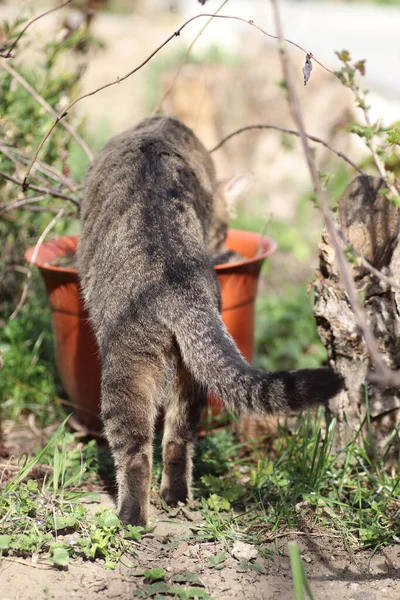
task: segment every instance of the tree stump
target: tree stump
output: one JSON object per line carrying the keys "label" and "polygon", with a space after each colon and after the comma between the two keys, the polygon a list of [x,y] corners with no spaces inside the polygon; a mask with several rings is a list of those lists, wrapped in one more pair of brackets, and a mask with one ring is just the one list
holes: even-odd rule
{"label": "tree stump", "polygon": [[[371,450],[379,452],[389,465],[397,463],[398,438],[395,427],[400,423],[400,390],[378,388],[367,383],[367,376],[371,366],[365,343],[361,335],[346,294],[340,281],[338,269],[328,234],[324,231],[319,248],[320,267],[315,284],[315,300],[314,313],[319,334],[337,371],[345,378],[345,390],[330,402],[329,409],[337,421],[336,449],[342,448],[349,442],[365,420],[368,405],[372,431]],[[374,267],[391,278],[395,284],[400,285],[400,210],[387,200],[381,192],[386,188],[382,179],[366,176],[359,176],[349,184],[338,203],[338,223],[349,244]],[[400,291],[373,275],[356,260],[349,264],[369,323],[376,338],[383,360],[393,369],[400,369]]]}

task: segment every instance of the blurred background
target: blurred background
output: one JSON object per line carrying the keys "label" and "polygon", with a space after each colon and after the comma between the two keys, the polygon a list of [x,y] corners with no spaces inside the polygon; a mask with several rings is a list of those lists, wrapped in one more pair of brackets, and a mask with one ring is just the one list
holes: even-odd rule
{"label": "blurred background", "polygon": [[[202,17],[193,21],[134,76],[78,103],[68,117],[95,153],[108,138],[152,114],[167,114],[184,120],[210,149],[233,130],[247,125],[263,123],[292,128],[277,50],[277,42],[242,22]],[[318,245],[323,224],[313,194],[307,169],[297,138],[276,131],[266,130],[241,133],[213,153],[220,179],[249,170],[253,175],[253,187],[240,202],[232,225],[264,233],[277,240],[280,248],[265,267],[261,285],[256,332],[256,363],[268,368],[312,367],[322,363],[326,354],[319,341],[312,318],[312,297],[306,291],[318,265]],[[186,20],[202,12],[239,16],[253,22],[273,35],[275,31],[270,4],[267,0],[207,0],[203,6],[196,0],[76,0],[72,4],[35,22],[21,40],[11,64],[59,112],[73,99],[121,77],[139,65]],[[348,50],[354,60],[366,59],[366,75],[359,81],[363,89],[367,89],[372,121],[387,126],[400,119],[400,44],[400,4],[398,0],[328,1],[293,0],[280,2],[285,36],[311,53],[333,72],[341,67],[335,51]],[[372,162],[361,139],[348,131],[349,123],[363,122],[362,112],[356,107],[353,93],[315,62],[308,86],[303,85],[304,52],[289,46],[307,132],[322,139],[360,164],[368,172],[374,173]],[[27,161],[53,120],[8,74],[0,68],[0,136],[4,143],[23,149],[25,164],[1,155],[0,168],[23,174]],[[4,241],[1,260],[0,309],[3,326],[19,296],[24,276],[22,249],[33,243],[52,217],[40,212],[23,214],[11,213],[0,225]],[[13,379],[22,343],[33,352],[27,362],[34,360],[48,367],[51,343],[39,284],[33,283],[30,294],[31,309],[25,307],[18,324],[6,324],[2,349],[16,348]],[[79,146],[59,127],[41,157],[81,185],[89,161]],[[333,205],[356,172],[325,147],[314,144],[317,160]],[[13,26],[56,6],[57,2],[0,0],[0,45],[7,41]],[[51,235],[77,232],[79,223],[73,216],[59,223]],[[0,183],[3,199],[17,192]],[[197,39],[189,55],[186,50]],[[29,310],[36,310],[34,321]],[[26,380],[26,365],[22,369]]]}

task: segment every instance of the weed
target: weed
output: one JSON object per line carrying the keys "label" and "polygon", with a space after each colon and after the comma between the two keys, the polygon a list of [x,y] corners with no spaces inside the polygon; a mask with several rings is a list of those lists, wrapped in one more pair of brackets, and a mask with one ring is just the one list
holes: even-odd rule
{"label": "weed", "polygon": [[[136,546],[143,536],[153,530],[140,527],[123,526],[114,511],[108,510],[99,511],[92,518],[83,504],[94,496],[81,488],[86,468],[83,457],[78,462],[76,452],[68,449],[68,444],[71,440],[71,434],[65,434],[63,423],[57,430],[48,443],[35,457],[23,465],[19,473],[5,485],[0,502],[0,552],[4,555],[30,556],[34,554],[42,555],[57,567],[66,567],[70,557],[81,557],[87,559],[103,558],[106,568],[114,569],[123,554],[134,556]],[[39,465],[50,467],[42,478],[34,479],[33,476]],[[92,455],[93,447],[89,444],[88,457]]]}
{"label": "weed", "polygon": [[160,599],[177,598],[184,600],[198,599],[213,600],[209,593],[204,589],[204,584],[195,572],[188,571],[170,576],[162,569],[156,568],[146,571],[140,571],[135,574],[137,576],[143,576],[145,579],[145,583],[133,593],[134,597],[145,598],[155,597]]}
{"label": "weed", "polygon": [[62,415],[60,408],[53,400],[57,395],[56,383],[58,378],[55,366],[52,340],[50,311],[46,302],[39,297],[33,297],[29,306],[24,306],[17,319],[7,321],[0,335],[0,348],[4,354],[4,365],[2,371],[2,383],[0,387],[0,404],[3,418],[18,420],[23,413],[34,413],[38,419],[39,424],[43,426],[53,422]]}
{"label": "weed", "polygon": [[215,434],[199,445],[213,446],[215,454],[225,460],[225,471],[222,462],[218,465],[218,477],[210,475],[206,452],[202,455],[205,474],[201,474],[201,465],[197,464],[197,475],[203,485],[201,489],[203,496],[201,508],[206,522],[200,534],[222,542],[227,547],[237,538],[260,546],[290,532],[309,531],[341,536],[349,547],[356,549],[369,547],[376,548],[398,538],[400,533],[398,487],[398,480],[385,471],[382,461],[377,457],[372,461],[367,451],[367,439],[362,434],[362,429],[355,433],[353,441],[339,452],[332,451],[336,423],[318,414],[305,413],[299,416],[295,424],[287,422],[280,424],[274,441],[277,457],[274,461],[265,452],[265,448],[254,447],[251,454],[245,452],[243,445],[235,444],[233,431]]}
{"label": "weed", "polygon": [[304,589],[305,589],[310,600],[315,600],[310,586],[306,576],[298,547],[294,542],[289,542],[288,546],[293,580],[293,584],[295,595],[295,600],[304,600]]}

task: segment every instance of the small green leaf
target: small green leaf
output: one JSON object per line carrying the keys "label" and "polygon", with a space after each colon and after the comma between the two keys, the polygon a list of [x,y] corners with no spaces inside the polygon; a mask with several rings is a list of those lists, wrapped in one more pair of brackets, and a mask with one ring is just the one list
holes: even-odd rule
{"label": "small green leaf", "polygon": [[69,559],[69,554],[67,549],[62,547],[55,547],[53,550],[52,555],[48,560],[57,566],[61,566],[64,567],[68,565]]}
{"label": "small green leaf", "polygon": [[226,560],[227,559],[227,555],[225,552],[221,552],[216,555],[211,555],[206,558],[206,565],[209,567],[217,569],[221,569],[223,568],[223,564]]}
{"label": "small green leaf", "polygon": [[74,527],[76,523],[76,519],[74,515],[67,515],[69,516],[57,517],[55,519],[55,529],[60,530],[69,528]]}
{"label": "small green leaf", "polygon": [[184,582],[193,585],[205,587],[203,583],[197,574],[197,573],[189,571],[186,571],[186,572],[174,575],[171,580],[176,583],[180,583]]}
{"label": "small green leaf", "polygon": [[149,598],[158,594],[169,593],[169,586],[164,582],[160,581],[149,585],[145,585],[141,588],[135,592],[135,596],[143,598]]}
{"label": "small green leaf", "polygon": [[9,547],[12,540],[12,537],[9,535],[0,535],[0,551],[7,550]]}
{"label": "small green leaf", "polygon": [[103,514],[99,515],[99,524],[104,526],[105,527],[110,528],[114,527],[119,528],[123,525],[122,524],[120,520],[114,511],[110,510],[106,510]]}
{"label": "small green leaf", "polygon": [[124,538],[128,540],[140,541],[142,538],[142,533],[143,535],[144,528],[139,526],[126,525],[124,528]]}
{"label": "small green leaf", "polygon": [[207,505],[208,505],[210,509],[217,511],[215,512],[225,511],[230,509],[230,502],[226,499],[216,494],[211,494],[207,501]]}
{"label": "small green leaf", "polygon": [[386,140],[388,144],[393,145],[400,145],[400,128],[397,127],[392,129],[388,130],[387,134],[387,138]]}
{"label": "small green leaf", "polygon": [[165,570],[161,568],[155,568],[150,570],[144,571],[144,573],[143,574],[147,581],[151,583],[157,581],[163,580],[167,574]]}
{"label": "small green leaf", "polygon": [[336,51],[335,54],[338,56],[339,60],[345,63],[346,63],[350,62],[351,58],[351,57],[350,53],[346,50],[342,50],[341,52]]}

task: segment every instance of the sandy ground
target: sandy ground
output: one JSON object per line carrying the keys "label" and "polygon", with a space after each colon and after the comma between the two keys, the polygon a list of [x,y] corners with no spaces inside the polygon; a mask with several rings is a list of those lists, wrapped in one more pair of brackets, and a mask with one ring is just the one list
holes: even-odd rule
{"label": "sandy ground", "polygon": [[[153,506],[152,511],[157,523],[154,533],[143,540],[134,559],[128,558],[113,571],[105,570],[103,561],[87,562],[72,559],[67,570],[59,570],[47,564],[45,560],[33,564],[30,560],[3,558],[0,565],[0,600],[74,599],[85,600],[98,598],[127,600],[136,597],[136,593],[143,585],[143,577],[134,576],[138,570],[160,567],[165,569],[170,577],[190,571],[196,573],[203,583],[207,592],[216,600],[231,600],[237,598],[260,600],[278,600],[294,597],[287,547],[287,539],[283,538],[276,544],[268,544],[262,549],[271,551],[271,558],[265,559],[259,556],[256,560],[264,568],[264,573],[256,573],[252,571],[240,572],[239,561],[229,555],[220,571],[207,566],[206,557],[227,550],[219,543],[187,543],[181,539],[190,533],[190,526],[194,521],[198,526],[200,517],[197,511],[185,512],[189,519],[184,515],[171,519]],[[301,550],[303,561],[315,598],[323,600],[398,600],[400,596],[400,546],[389,547],[373,556],[366,552],[349,556],[339,539],[326,537],[296,538]],[[112,499],[102,494],[100,506],[112,507]],[[93,508],[100,508],[98,503]]]}

